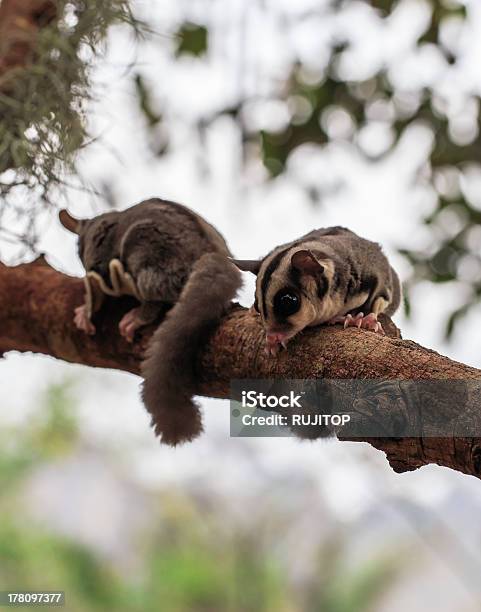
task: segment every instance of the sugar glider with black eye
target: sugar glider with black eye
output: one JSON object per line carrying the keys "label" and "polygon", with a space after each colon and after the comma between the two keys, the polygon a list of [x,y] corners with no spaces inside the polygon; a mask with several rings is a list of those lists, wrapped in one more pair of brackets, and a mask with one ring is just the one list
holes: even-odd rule
{"label": "sugar glider with black eye", "polygon": [[305,328],[325,324],[343,323],[345,327],[354,326],[385,334],[377,315],[384,313],[391,316],[399,306],[401,294],[399,279],[378,244],[362,238],[346,228],[340,227],[331,227],[312,231],[299,239],[276,248],[261,260],[233,260],[240,270],[252,272],[257,275],[254,309],[260,314],[266,333],[266,351],[273,355],[292,338]]}
{"label": "sugar glider with black eye", "polygon": [[74,320],[77,327],[89,335],[97,332],[91,318],[101,306],[105,296],[134,295],[141,304],[126,314],[119,323],[119,332],[130,342],[134,341],[135,331],[168,311],[165,318],[154,333],[141,368],[144,379],[142,396],[156,433],[162,441],[172,445],[192,439],[202,431],[201,415],[198,407],[192,399],[197,379],[195,367],[197,353],[241,285],[240,273],[229,259],[230,253],[224,240],[218,231],[201,217],[182,205],[158,199],[150,199],[125,210],[108,212],[89,220],[77,220],[64,210],[59,213],[60,220],[65,227],[79,235],[79,254],[86,271],[85,281],[86,295],[85,303],[76,309]]}

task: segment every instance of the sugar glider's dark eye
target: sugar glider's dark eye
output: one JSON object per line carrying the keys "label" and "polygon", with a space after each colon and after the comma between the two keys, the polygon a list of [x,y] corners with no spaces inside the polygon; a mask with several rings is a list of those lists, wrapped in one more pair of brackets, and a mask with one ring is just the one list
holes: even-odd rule
{"label": "sugar glider's dark eye", "polygon": [[298,295],[291,290],[281,290],[275,295],[273,303],[274,309],[274,313],[278,316],[285,318],[294,314],[300,309],[300,299]]}

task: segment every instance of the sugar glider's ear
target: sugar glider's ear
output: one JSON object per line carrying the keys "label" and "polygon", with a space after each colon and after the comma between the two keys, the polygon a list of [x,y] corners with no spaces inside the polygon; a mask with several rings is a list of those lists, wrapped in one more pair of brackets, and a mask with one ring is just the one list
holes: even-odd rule
{"label": "sugar glider's ear", "polygon": [[238,267],[240,271],[250,272],[256,275],[258,274],[263,260],[241,260],[231,259],[232,263]]}
{"label": "sugar glider's ear", "polygon": [[81,229],[82,221],[75,218],[65,209],[59,210],[59,219],[62,225],[68,230],[76,234],[79,234]]}
{"label": "sugar glider's ear", "polygon": [[291,264],[293,268],[304,274],[311,276],[317,276],[323,272],[324,267],[316,258],[310,250],[299,250],[294,253],[291,258]]}

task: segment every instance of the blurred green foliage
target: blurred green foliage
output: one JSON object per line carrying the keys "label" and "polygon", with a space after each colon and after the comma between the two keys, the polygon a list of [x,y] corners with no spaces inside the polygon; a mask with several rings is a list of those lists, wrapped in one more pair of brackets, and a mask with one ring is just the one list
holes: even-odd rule
{"label": "blurred green foliage", "polygon": [[[94,0],[59,0],[57,4],[58,18],[49,25],[40,29],[36,40],[34,61],[10,70],[0,76],[0,230],[24,243],[28,249],[34,250],[39,234],[34,222],[35,208],[25,202],[27,193],[34,192],[36,203],[40,198],[51,205],[52,190],[64,185],[64,173],[75,171],[75,155],[88,141],[85,112],[92,97],[91,69],[95,61],[103,53],[103,44],[110,26],[121,23],[128,24],[134,32],[141,33],[142,25],[133,17],[128,0],[110,0],[99,3]],[[13,209],[19,218],[30,218],[31,222],[26,225],[24,233],[14,234],[2,222],[4,213]]]}
{"label": "blurred green foliage", "polygon": [[354,569],[345,568],[339,561],[329,564],[323,562],[323,567],[329,567],[327,575],[317,589],[313,589],[309,596],[308,610],[314,612],[348,612],[369,611],[374,608],[382,595],[388,591],[398,572],[400,563],[398,558],[391,558],[387,557],[367,562]]}
{"label": "blurred green foliage", "polygon": [[[437,87],[448,76],[460,60],[457,47],[447,43],[446,28],[455,25],[460,28],[469,16],[469,6],[455,0],[419,0],[419,5],[431,10],[422,30],[419,22],[413,22],[413,32],[418,32],[411,54],[435,53],[440,82],[427,85],[399,85],[395,67],[382,57],[367,77],[346,76],[345,60],[352,54],[352,37],[346,28],[345,39],[339,29],[329,39],[328,55],[323,68],[314,69],[301,56],[292,58],[290,67],[274,87],[264,86],[265,95],[244,90],[234,105],[230,99],[216,111],[199,119],[200,143],[206,128],[220,117],[231,118],[237,125],[247,162],[256,156],[262,161],[271,180],[288,173],[291,155],[305,144],[320,149],[336,141],[346,143],[371,164],[381,162],[393,152],[407,131],[414,126],[426,126],[432,134],[432,145],[424,167],[414,179],[421,188],[429,190],[434,204],[424,220],[429,232],[424,246],[414,250],[405,249],[401,236],[398,246],[411,265],[412,273],[407,290],[420,280],[427,279],[437,283],[457,281],[464,287],[458,294],[466,296],[460,306],[448,308],[446,323],[446,337],[451,336],[458,321],[481,301],[481,210],[479,202],[465,186],[469,176],[481,179],[481,107],[475,84],[458,94],[463,97],[463,107],[454,110]],[[331,25],[335,17],[343,17],[361,5],[357,0],[329,0],[317,9],[283,17],[282,27],[287,38],[290,32],[312,20],[319,28],[323,18]],[[362,4],[372,11],[370,19],[381,32],[392,26],[399,12],[416,6],[400,0],[363,0]],[[259,127],[249,119],[253,104],[258,106],[263,101],[285,109],[287,119],[276,128]],[[379,122],[390,136],[390,142],[380,150],[370,150],[359,137],[362,129]],[[329,129],[336,111],[341,111],[343,120],[351,126],[342,136]],[[316,203],[326,187],[319,178],[319,184],[302,185]],[[269,10],[264,4],[254,2],[245,5],[244,21],[250,9]],[[184,40],[184,32],[193,26],[187,19],[178,29],[176,40]],[[191,43],[191,53],[209,55],[208,47]],[[214,26],[206,12],[206,24],[198,23],[195,32]],[[173,57],[178,56],[178,47],[174,47]],[[252,54],[246,48],[245,53],[252,59]]]}
{"label": "blurred green foliage", "polygon": [[[367,612],[380,595],[388,588],[401,566],[382,559],[348,570],[342,563],[345,541],[336,534],[328,543],[319,545],[318,560],[311,580],[296,589],[289,577],[285,559],[278,555],[283,539],[283,528],[277,529],[278,521],[271,513],[268,526],[257,518],[234,527],[222,510],[206,512],[206,498],[200,508],[193,499],[166,489],[154,493],[158,515],[139,536],[135,553],[135,569],[126,571],[121,560],[117,563],[39,523],[28,510],[31,479],[45,468],[59,465],[58,459],[66,459],[82,447],[82,437],[76,424],[74,387],[69,381],[48,388],[34,414],[21,426],[0,429],[0,590],[11,589],[65,591],[68,612],[77,612],[114,610],[120,612],[301,612]],[[96,454],[109,463],[109,449],[97,447]],[[93,513],[92,524],[101,519]],[[68,497],[69,490],[61,492]]]}

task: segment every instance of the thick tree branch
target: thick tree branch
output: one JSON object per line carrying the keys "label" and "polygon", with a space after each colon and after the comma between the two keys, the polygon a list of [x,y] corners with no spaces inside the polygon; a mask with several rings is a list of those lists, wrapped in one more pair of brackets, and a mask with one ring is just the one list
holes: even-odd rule
{"label": "thick tree branch", "polygon": [[[257,317],[238,305],[228,313],[201,352],[199,363],[203,381],[198,393],[214,397],[228,397],[231,379],[259,378],[302,379],[311,378],[346,379],[481,380],[481,371],[451,360],[413,342],[393,337],[383,337],[352,328],[343,331],[338,327],[317,328],[305,332],[291,343],[288,350],[274,360],[263,353],[263,333]],[[90,338],[74,328],[72,317],[73,309],[83,301],[83,284],[81,279],[69,277],[53,269],[41,258],[33,263],[10,268],[0,263],[0,354],[11,350],[36,352],[50,355],[66,361],[93,366],[119,369],[138,374],[143,351],[152,332],[152,328],[146,329],[138,343],[130,345],[119,336],[116,325],[129,305],[128,300],[111,300],[102,310],[97,321],[97,334]],[[444,438],[371,438],[363,440],[385,452],[393,469],[399,472],[415,469],[426,464],[435,463],[481,478],[481,439],[453,437]],[[452,406],[445,418],[458,423],[463,416],[458,406]],[[469,414],[470,423],[481,427],[481,411],[477,409],[475,414]]]}

